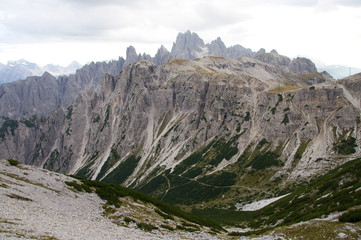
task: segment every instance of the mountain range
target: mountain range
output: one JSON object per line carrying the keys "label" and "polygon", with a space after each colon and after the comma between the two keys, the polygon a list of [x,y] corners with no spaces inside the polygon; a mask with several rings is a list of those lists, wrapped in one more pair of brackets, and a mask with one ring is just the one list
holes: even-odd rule
{"label": "mountain range", "polygon": [[[268,55],[263,48],[255,52],[238,44],[228,48],[219,37],[215,40],[207,44],[195,33],[188,31],[184,33],[179,33],[170,53],[163,45],[158,50],[153,58],[148,54],[137,54],[135,48],[131,46],[127,49],[125,66],[139,60],[146,60],[153,61],[158,67],[172,58],[180,58],[192,60],[198,57],[207,56],[220,56],[228,58],[250,57],[254,58],[258,57],[258,60],[276,63],[285,68],[291,67],[290,71],[297,71],[297,61],[292,61],[292,67],[290,58],[283,56],[279,56],[276,50],[272,50]],[[68,75],[73,73],[82,66],[75,61],[70,64],[66,67],[50,64],[41,67],[34,63],[22,59],[17,61],[10,61],[5,65],[0,63],[0,84],[24,79],[30,76],[41,76],[45,71],[55,76]],[[323,65],[318,67],[319,72],[327,71],[334,79],[339,79],[361,72],[361,69],[337,65],[331,65],[327,66]],[[313,72],[318,70],[313,67],[307,71]],[[277,56],[272,56],[274,54]]]}
{"label": "mountain range", "polygon": [[273,49],[270,53],[266,53],[265,49],[261,49],[255,52],[240,45],[235,45],[227,48],[220,37],[210,43],[206,44],[204,42],[197,34],[188,31],[184,33],[179,33],[174,43],[170,52],[163,46],[160,47],[153,59],[149,54],[137,55],[135,48],[131,46],[127,49],[127,54],[124,66],[125,67],[130,64],[140,60],[146,60],[154,62],[159,67],[170,59],[178,58],[183,59],[192,60],[206,56],[218,56],[233,59],[237,59],[241,57],[247,57],[252,58],[281,67],[285,71],[299,74],[302,73],[308,73],[317,72],[315,64],[307,58],[297,58],[292,60],[285,56],[279,55],[277,51]]}
{"label": "mountain range", "polygon": [[[338,176],[337,184],[329,186],[318,178],[335,169],[354,169],[358,170],[358,159],[361,154],[361,73],[336,81],[326,72],[318,72],[313,62],[305,58],[290,59],[272,50],[269,54],[262,50],[255,53],[238,45],[226,49],[219,39],[205,45],[196,33],[179,33],[170,53],[162,46],[154,57],[138,54],[132,46],[127,49],[127,58],[105,63],[92,63],[85,66],[72,75],[56,78],[48,73],[0,86],[0,113],[2,120],[0,131],[0,159],[16,159],[23,163],[88,179],[126,186],[172,204],[176,204],[208,218],[214,213],[230,216],[237,215],[238,220],[232,221],[233,225],[245,224],[252,227],[278,226],[300,221],[314,210],[302,208],[296,218],[290,218],[295,213],[290,205],[289,211],[265,217],[247,218],[248,225],[243,221],[249,215],[240,209],[254,201],[279,197],[275,204],[285,198],[288,203],[308,202],[327,198],[333,207],[316,213],[315,218],[341,210],[332,205],[338,203],[346,209],[359,205],[357,172],[348,172]],[[351,187],[348,200],[333,198],[346,186]],[[313,182],[320,189],[316,193],[301,187]]]}
{"label": "mountain range", "polygon": [[64,75],[68,75],[74,72],[82,66],[75,61],[70,64],[66,67],[60,66],[58,65],[48,64],[43,67],[41,67],[34,63],[22,59],[22,60],[13,61],[9,61],[6,65],[0,63],[0,84],[6,83],[8,82],[12,82],[16,80],[21,80],[26,78],[29,76],[36,76],[41,75],[45,72],[48,72],[55,76]]}
{"label": "mountain range", "polygon": [[[136,61],[145,60],[153,62],[158,68],[171,59],[182,59],[193,60],[198,57],[213,55],[218,56],[235,59],[242,57],[249,57],[280,67],[282,71],[300,74],[312,73],[317,71],[314,63],[308,59],[304,58],[297,58],[292,60],[285,56],[279,55],[276,50],[266,53],[264,49],[254,52],[239,45],[232,46],[227,48],[220,38],[208,44],[204,44],[203,40],[195,33],[188,31],[184,33],[179,33],[170,53],[164,46],[161,46],[154,58],[147,54],[137,54],[135,48],[131,46],[127,48],[126,55],[126,60],[121,57],[117,60],[106,62],[89,63],[75,72],[77,73],[66,76],[60,76],[57,78],[48,72],[39,77],[35,76],[29,77],[25,80],[0,85],[0,117],[18,119],[36,114],[47,116],[59,106],[65,109],[77,98],[79,94],[89,90],[98,91],[102,83],[102,80],[105,74],[117,75],[123,68]],[[321,79],[315,78],[310,80],[311,82],[324,81],[324,79],[333,79],[326,73],[322,73]],[[38,69],[35,64],[26,63],[17,65],[21,66],[26,65],[32,66],[32,69]],[[3,121],[0,118],[0,125]]]}

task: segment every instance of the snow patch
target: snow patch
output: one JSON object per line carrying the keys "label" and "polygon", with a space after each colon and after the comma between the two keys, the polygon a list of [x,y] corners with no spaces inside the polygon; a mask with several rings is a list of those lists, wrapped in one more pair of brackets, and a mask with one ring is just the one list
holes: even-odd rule
{"label": "snow patch", "polygon": [[290,193],[284,195],[272,198],[260,200],[249,204],[243,205],[241,203],[237,203],[236,205],[237,211],[255,211],[263,208],[272,203],[289,195]]}
{"label": "snow patch", "polygon": [[194,55],[198,58],[200,58],[208,55],[209,51],[208,47],[204,47],[202,48],[201,46],[201,50],[200,52],[196,52],[195,50]]}
{"label": "snow patch", "polygon": [[338,236],[340,238],[346,238],[349,236],[347,234],[343,233],[339,233]]}
{"label": "snow patch", "polygon": [[317,201],[321,199],[326,198],[332,194],[331,192],[327,194],[322,196],[315,200]]}

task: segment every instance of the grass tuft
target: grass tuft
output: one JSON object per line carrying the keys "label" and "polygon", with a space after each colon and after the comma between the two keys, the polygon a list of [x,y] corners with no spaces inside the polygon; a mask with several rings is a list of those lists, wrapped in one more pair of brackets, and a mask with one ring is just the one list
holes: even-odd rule
{"label": "grass tuft", "polygon": [[25,197],[12,193],[13,194],[6,194],[8,197],[19,200],[26,201],[32,201],[32,199]]}
{"label": "grass tuft", "polygon": [[345,213],[339,217],[339,221],[342,222],[352,222],[350,223],[360,222],[361,220],[361,209],[354,209],[356,210],[351,210],[346,213]]}
{"label": "grass tuft", "polygon": [[302,86],[293,86],[285,85],[287,86],[278,87],[274,89],[268,91],[268,93],[273,93],[275,94],[284,92],[297,90],[303,88]]}
{"label": "grass tuft", "polygon": [[12,166],[16,166],[20,163],[16,160],[12,159],[9,159],[7,160],[10,165]]}

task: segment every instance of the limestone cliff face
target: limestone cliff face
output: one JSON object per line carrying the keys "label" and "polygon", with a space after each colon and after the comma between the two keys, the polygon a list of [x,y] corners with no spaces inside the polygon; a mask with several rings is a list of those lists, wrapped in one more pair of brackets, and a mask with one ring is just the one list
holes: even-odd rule
{"label": "limestone cliff face", "polygon": [[[75,73],[68,76],[61,76],[56,79],[47,73],[40,77],[30,77],[25,80],[2,85],[0,87],[0,117],[16,119],[26,118],[34,115],[43,116],[47,116],[59,106],[65,109],[77,98],[79,94],[89,90],[96,91],[100,89],[102,80],[105,74],[118,75],[122,68],[141,60],[145,60],[154,62],[156,66],[160,67],[170,59],[174,59],[178,58],[191,60],[205,56],[218,56],[235,59],[242,57],[246,57],[255,58],[266,63],[275,65],[285,71],[300,74],[313,74],[303,76],[306,82],[319,83],[324,77],[322,76],[320,80],[316,73],[316,69],[314,65],[310,60],[303,58],[298,58],[291,61],[288,57],[282,56],[274,50],[267,54],[263,48],[256,52],[239,45],[235,45],[227,48],[220,38],[218,38],[209,44],[205,44],[201,38],[195,33],[188,31],[184,33],[179,33],[170,53],[163,45],[158,51],[154,58],[147,54],[137,54],[135,48],[131,46],[127,49],[126,56],[126,60],[120,57],[118,61],[91,63],[84,66]],[[4,121],[0,119],[0,127]]]}
{"label": "limestone cliff face", "polygon": [[[129,65],[118,75],[105,75],[100,92],[85,92],[65,111],[60,108],[46,119],[31,118],[8,123],[0,132],[0,158],[15,158],[25,163],[44,167],[48,169],[131,186],[173,203],[194,203],[211,200],[223,195],[222,201],[236,201],[247,194],[247,189],[253,188],[271,195],[278,189],[290,183],[322,172],[361,154],[360,145],[360,107],[351,99],[358,99],[356,86],[351,93],[350,84],[359,85],[359,79],[347,80],[340,82],[328,81],[312,86],[300,75],[283,72],[279,67],[249,58],[229,59],[218,57],[205,57],[194,61],[175,59],[171,60],[159,68],[149,61],[140,61]],[[256,173],[263,177],[252,183]],[[193,189],[205,194],[195,194]]]}
{"label": "limestone cliff face", "polygon": [[192,33],[188,31],[183,34],[184,33],[179,33],[176,39],[176,42],[174,43],[171,51],[173,56],[176,58],[188,59],[192,60],[204,54],[205,56],[208,52],[208,50],[205,45],[203,41],[196,33]]}
{"label": "limestone cliff face", "polygon": [[28,112],[32,112],[32,114],[38,114],[44,112],[50,112],[54,110],[60,103],[60,98],[58,88],[58,83],[55,77],[46,72],[40,77],[29,77],[27,81],[16,81],[11,83],[0,85],[0,116],[6,116],[12,118],[17,118],[23,114],[25,115]]}
{"label": "limestone cliff face", "polygon": [[[57,109],[58,106],[66,108],[78,97],[79,93],[90,91],[99,91],[104,75],[107,73],[115,75],[119,73],[123,67],[124,59],[121,58],[117,61],[91,63],[76,71],[76,73],[68,76],[59,76],[57,79],[46,71],[41,77],[29,77],[25,80],[20,80],[5,84],[0,85],[0,116],[14,119],[27,118],[33,115],[46,116]],[[2,122],[0,119],[0,126]]]}
{"label": "limestone cliff face", "polygon": [[299,57],[292,60],[285,56],[281,55],[278,54],[276,50],[273,50],[269,53],[257,54],[256,59],[264,62],[278,66],[287,72],[291,72],[297,74],[304,74],[313,73],[317,72],[317,69],[314,63],[310,60],[306,58],[301,58]]}
{"label": "limestone cliff face", "polygon": [[293,59],[290,64],[289,67],[290,72],[296,73],[297,74],[301,74],[317,72],[317,69],[314,63],[310,60],[306,58],[296,57],[298,58]]}

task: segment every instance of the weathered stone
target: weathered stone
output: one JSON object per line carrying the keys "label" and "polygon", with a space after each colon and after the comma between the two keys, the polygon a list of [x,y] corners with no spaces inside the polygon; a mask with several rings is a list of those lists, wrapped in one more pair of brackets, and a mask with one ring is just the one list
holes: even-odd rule
{"label": "weathered stone", "polygon": [[[278,67],[245,57],[239,60],[217,57],[205,57],[194,61],[175,59],[158,68],[151,62],[142,60],[128,66],[117,76],[107,75],[103,81],[102,88],[99,93],[84,92],[66,111],[59,109],[46,119],[34,119],[35,127],[28,127],[21,120],[13,135],[10,130],[4,133],[4,138],[0,140],[1,158],[14,158],[26,163],[44,167],[61,172],[82,174],[86,177],[102,179],[112,172],[117,163],[124,161],[130,156],[134,155],[140,159],[123,184],[141,186],[153,171],[171,170],[191,153],[200,149],[215,139],[225,139],[236,138],[235,145],[239,152],[218,165],[208,168],[204,174],[218,171],[235,162],[247,147],[253,150],[258,143],[265,140],[270,144],[270,150],[275,151],[279,145],[285,143],[280,154],[280,159],[285,165],[277,171],[276,176],[289,176],[289,180],[295,179],[300,175],[307,177],[331,168],[339,163],[341,156],[333,151],[333,146],[345,132],[360,141],[360,106],[351,103],[345,89],[349,88],[347,79],[340,83],[327,82],[310,87],[301,76],[283,72]],[[300,156],[298,162],[294,163],[296,151],[307,140],[308,144]],[[328,159],[329,163],[315,161],[321,157]],[[360,146],[352,156],[360,156]],[[359,80],[355,79],[353,84],[357,86]],[[358,100],[353,92],[349,95]]]}

